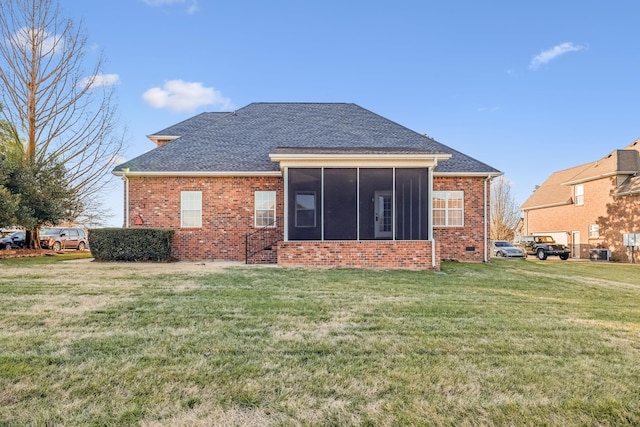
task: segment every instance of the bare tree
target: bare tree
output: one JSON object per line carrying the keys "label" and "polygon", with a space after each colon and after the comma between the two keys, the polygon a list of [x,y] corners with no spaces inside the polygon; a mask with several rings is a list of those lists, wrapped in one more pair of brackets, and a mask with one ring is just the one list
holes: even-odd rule
{"label": "bare tree", "polygon": [[112,159],[118,155],[122,146],[122,138],[115,135],[116,115],[112,85],[105,84],[105,76],[102,72],[103,60],[99,59],[91,68],[85,70],[87,40],[80,25],[75,25],[73,21],[62,17],[57,2],[53,0],[0,0],[0,105],[0,118],[15,126],[15,143],[23,144],[23,162],[36,169],[55,163],[64,165],[69,185],[81,199],[94,199],[107,182],[104,178],[112,166]]}
{"label": "bare tree", "polygon": [[521,218],[519,207],[511,193],[511,185],[508,179],[503,175],[493,179],[491,186],[491,230],[490,232],[492,240],[513,240],[515,231]]}

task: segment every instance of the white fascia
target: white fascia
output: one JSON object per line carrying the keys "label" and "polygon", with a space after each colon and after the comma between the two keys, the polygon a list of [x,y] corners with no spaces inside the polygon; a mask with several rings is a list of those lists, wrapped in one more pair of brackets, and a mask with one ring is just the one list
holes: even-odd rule
{"label": "white fascia", "polygon": [[418,168],[433,167],[437,166],[438,161],[443,161],[450,158],[451,154],[424,154],[426,153],[412,154],[403,153],[367,154],[360,153],[354,154],[311,154],[298,153],[294,154],[269,154],[271,161],[279,163],[281,169],[287,168],[314,167],[323,167],[327,168],[336,167],[403,167]]}
{"label": "white fascia", "polygon": [[138,177],[282,177],[282,171],[161,171],[121,171],[112,171],[113,175],[117,176]]}

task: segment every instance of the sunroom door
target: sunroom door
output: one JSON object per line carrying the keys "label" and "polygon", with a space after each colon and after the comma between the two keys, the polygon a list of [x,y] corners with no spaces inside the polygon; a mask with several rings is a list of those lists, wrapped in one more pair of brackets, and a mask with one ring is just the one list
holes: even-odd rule
{"label": "sunroom door", "polygon": [[393,236],[392,232],[393,222],[393,206],[392,191],[376,191],[375,194],[374,224],[375,228],[375,239],[391,239]]}

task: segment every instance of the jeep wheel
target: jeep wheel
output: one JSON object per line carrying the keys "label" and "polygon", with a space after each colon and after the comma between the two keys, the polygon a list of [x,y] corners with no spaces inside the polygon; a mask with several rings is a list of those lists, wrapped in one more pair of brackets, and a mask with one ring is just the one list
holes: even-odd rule
{"label": "jeep wheel", "polygon": [[80,242],[77,249],[79,251],[81,251],[85,250],[85,244],[84,242]]}
{"label": "jeep wheel", "polygon": [[59,242],[54,242],[52,246],[52,250],[56,252],[60,252],[61,250],[61,243]]}
{"label": "jeep wheel", "polygon": [[547,256],[544,250],[542,249],[538,249],[536,254],[539,260],[546,260],[547,258]]}
{"label": "jeep wheel", "polygon": [[12,248],[11,244],[10,243],[6,243],[4,247],[7,250],[11,250]]}
{"label": "jeep wheel", "polygon": [[559,258],[562,260],[567,260],[569,258],[569,254],[562,254],[558,256],[560,257]]}

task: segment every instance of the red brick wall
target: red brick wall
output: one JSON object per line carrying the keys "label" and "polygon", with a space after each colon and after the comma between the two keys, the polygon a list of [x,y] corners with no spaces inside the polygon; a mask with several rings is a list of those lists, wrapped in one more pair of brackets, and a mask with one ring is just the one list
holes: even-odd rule
{"label": "red brick wall", "polygon": [[[245,261],[245,235],[254,231],[254,191],[276,191],[278,226],[275,230],[267,231],[277,240],[283,240],[283,180],[278,177],[129,177],[129,222],[131,227],[153,227],[174,229],[173,250],[174,257],[181,260],[202,260],[211,259]],[[463,177],[457,178],[434,177],[434,190],[464,190],[465,218],[463,227],[434,228],[438,248],[437,262],[443,259],[480,262],[484,260],[484,224],[483,220],[484,178]],[[419,241],[374,242],[358,242],[360,250],[378,244],[383,252],[391,249],[401,251],[395,258],[400,267],[412,259],[418,269],[427,264],[431,269],[431,243]],[[202,191],[202,205],[203,215],[201,228],[180,228],[180,195],[181,191]],[[275,262],[276,252],[265,241],[256,243],[258,251],[249,262]],[[367,251],[359,262],[365,265],[381,254]],[[345,247],[349,257],[354,257],[351,242]],[[383,261],[384,267],[391,267],[385,254]],[[286,265],[289,261],[282,255],[279,259]],[[407,249],[407,245],[419,249],[418,253],[413,249]],[[138,219],[142,219],[142,224],[135,225]],[[299,242],[288,242],[295,245]]]}
{"label": "red brick wall", "polygon": [[[600,219],[608,217],[607,207],[622,203],[624,199],[615,199],[610,195],[614,187],[614,178],[605,178],[584,183],[584,205],[578,206],[573,204],[546,208],[529,210],[524,213],[524,235],[557,232],[567,232],[567,244],[572,245],[571,231],[580,231],[580,242],[576,252],[580,253],[580,258],[588,258],[590,249],[602,244],[612,249],[622,244],[622,233],[631,231],[615,226],[608,230],[604,227],[600,227],[600,238],[589,238],[589,225],[598,223]],[[607,240],[607,234],[613,237]]]}
{"label": "red brick wall", "polygon": [[[277,253],[278,264],[284,266],[344,267],[357,268],[415,269],[433,269],[431,241],[292,241],[288,242],[280,242]],[[440,269],[440,257],[438,253],[438,246],[436,241],[435,271]]]}
{"label": "red brick wall", "polygon": [[[460,227],[434,227],[434,235],[436,240],[440,245],[440,255],[442,259],[452,259],[463,261],[481,262],[485,260],[484,206],[485,194],[484,196],[485,178],[481,177],[434,177],[433,184],[433,191],[464,191],[464,225]],[[487,214],[489,216],[490,186],[487,182]],[[487,235],[491,234],[487,224]]]}
{"label": "red brick wall", "polygon": [[[241,261],[245,261],[245,234],[258,230],[254,226],[254,191],[276,191],[277,206],[276,214],[281,220],[283,209],[283,199],[282,178],[276,177],[130,177],[129,182],[130,227],[153,227],[175,229],[173,241],[173,257],[182,260],[194,260],[215,259]],[[202,228],[181,228],[181,212],[180,199],[181,191],[202,191]],[[277,240],[282,240],[282,222],[278,221]],[[142,219],[143,225],[134,225],[139,214]]]}

